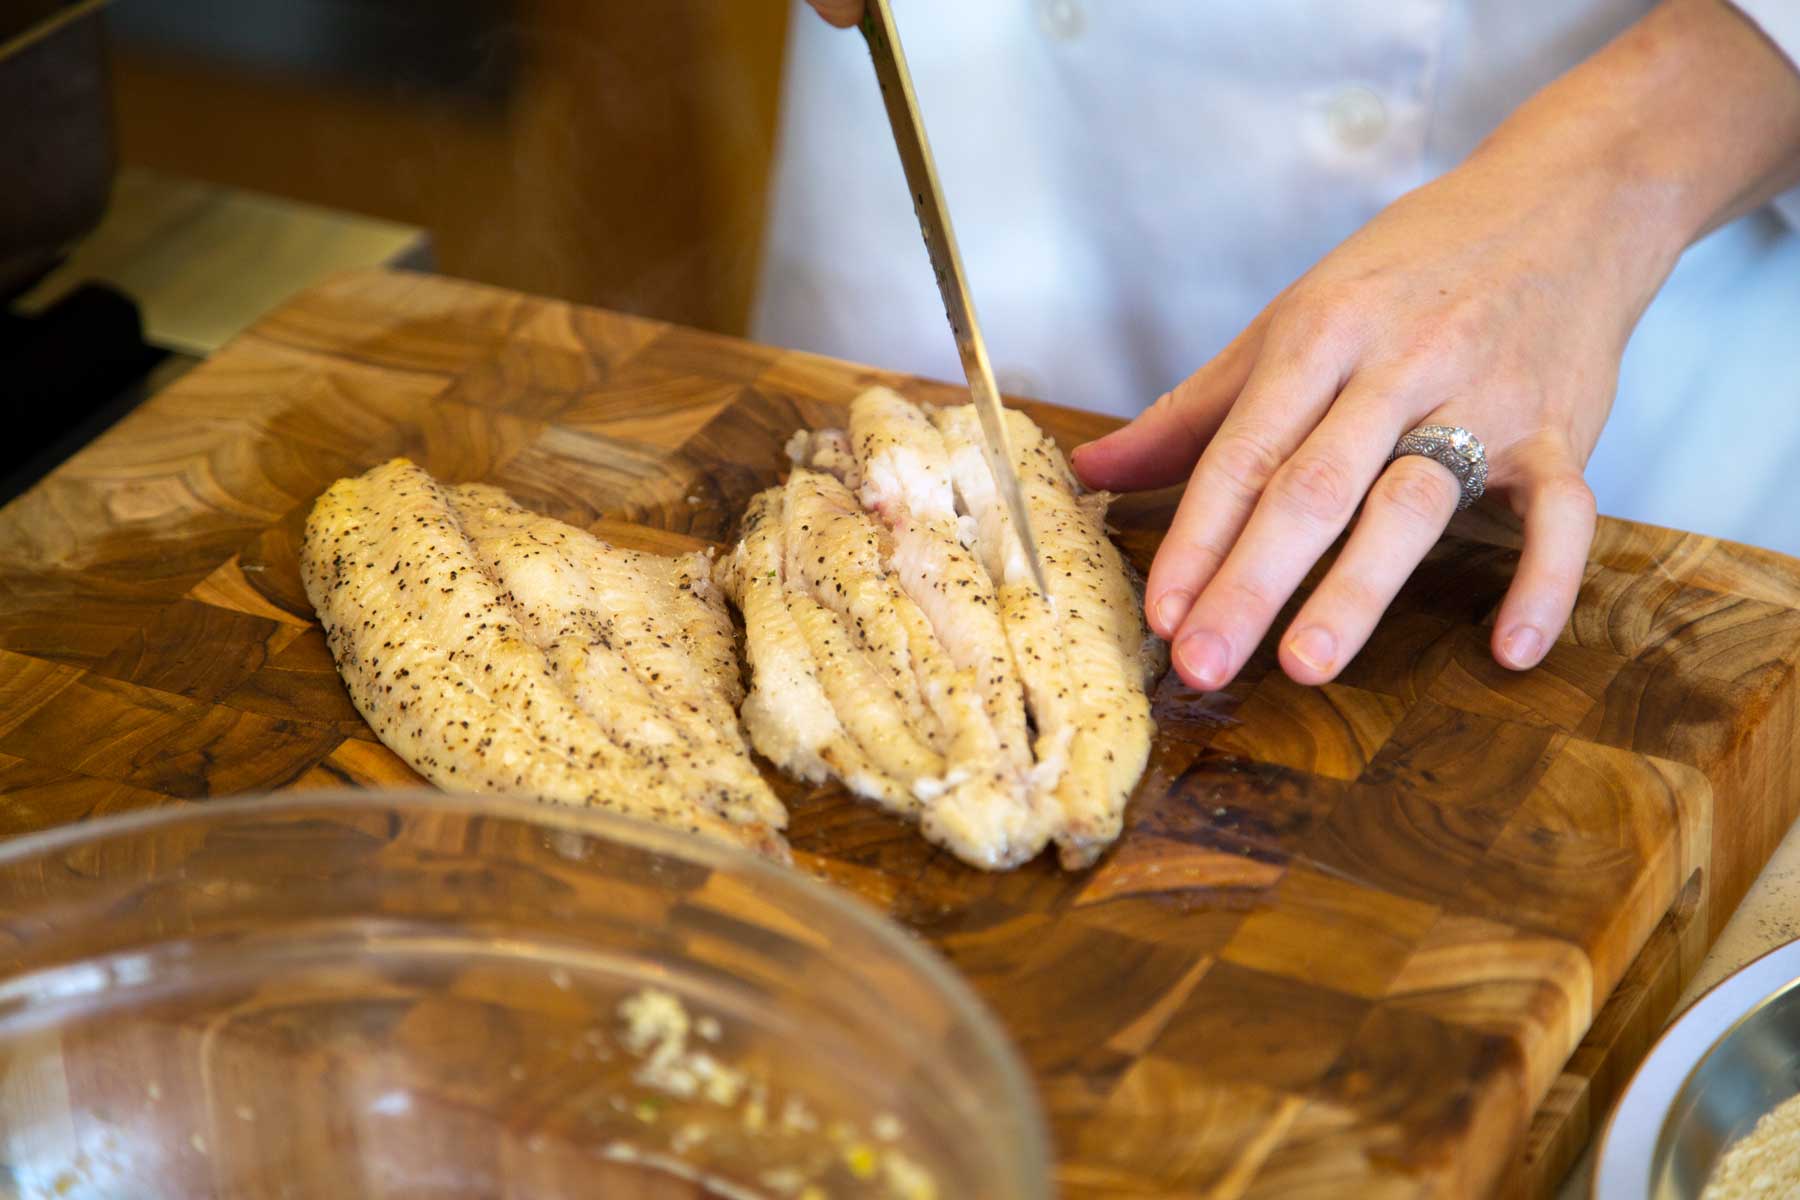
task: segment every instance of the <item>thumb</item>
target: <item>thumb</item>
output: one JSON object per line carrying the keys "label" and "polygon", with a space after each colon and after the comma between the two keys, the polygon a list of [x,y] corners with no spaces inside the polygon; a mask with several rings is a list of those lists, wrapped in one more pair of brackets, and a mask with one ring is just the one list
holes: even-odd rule
{"label": "thumb", "polygon": [[863,0],[807,0],[810,5],[830,24],[843,28],[854,26],[861,20],[863,13]]}

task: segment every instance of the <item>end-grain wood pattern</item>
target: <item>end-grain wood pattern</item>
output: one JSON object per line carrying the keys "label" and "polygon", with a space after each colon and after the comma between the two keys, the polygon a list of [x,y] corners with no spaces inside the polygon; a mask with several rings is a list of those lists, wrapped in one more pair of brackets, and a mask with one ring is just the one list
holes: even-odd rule
{"label": "end-grain wood pattern", "polygon": [[[1517,529],[1481,508],[1459,519],[1339,682],[1313,691],[1285,680],[1267,646],[1228,690],[1201,696],[1165,679],[1154,701],[1160,732],[1118,847],[1092,871],[1067,875],[1045,861],[1002,876],[970,871],[839,789],[780,784],[801,866],[854,891],[934,942],[993,1004],[1031,1065],[1049,1110],[1067,1196],[1379,1197],[1543,1193],[1585,1138],[1694,964],[1800,808],[1795,669],[1800,653],[1800,563],[1702,537],[1603,521],[1575,618],[1540,669],[1514,675],[1487,657],[1488,627],[1517,558]],[[299,585],[294,549],[310,502],[330,481],[403,453],[445,480],[497,483],[534,508],[641,546],[673,550],[726,539],[745,500],[777,477],[793,429],[842,422],[848,399],[874,381],[921,399],[955,399],[951,386],[436,278],[380,273],[343,277],[296,299],[132,415],[0,515],[0,832],[17,832],[128,809],[256,790],[412,784],[417,778],[375,740],[345,698]],[[1131,559],[1147,568],[1176,497],[1167,492],[1121,500],[1112,517]],[[1066,448],[1110,426],[1094,415],[1027,405]]]}

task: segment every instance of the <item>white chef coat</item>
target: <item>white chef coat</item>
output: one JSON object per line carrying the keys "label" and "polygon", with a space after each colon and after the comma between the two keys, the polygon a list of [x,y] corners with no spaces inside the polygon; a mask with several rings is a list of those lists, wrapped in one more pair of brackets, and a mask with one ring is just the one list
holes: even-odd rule
{"label": "white chef coat", "polygon": [[[1129,417],[1222,348],[1275,294],[1399,195],[1456,164],[1519,103],[1644,13],[1650,0],[900,0],[897,16],[991,354],[1003,389]],[[1725,229],[1690,250],[1641,324],[1624,361],[1615,413],[1588,469],[1603,512],[1800,552],[1800,519],[1791,485],[1800,457],[1800,192]],[[780,143],[752,335],[761,340],[952,380],[961,375],[861,37],[829,27],[798,4],[788,48]],[[1792,55],[1800,52],[1800,0],[1741,0],[1740,6]]]}

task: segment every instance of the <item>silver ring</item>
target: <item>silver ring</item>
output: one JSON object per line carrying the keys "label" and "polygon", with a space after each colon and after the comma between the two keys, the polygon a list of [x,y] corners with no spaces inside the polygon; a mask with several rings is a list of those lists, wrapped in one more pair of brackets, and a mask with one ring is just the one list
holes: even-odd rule
{"label": "silver ring", "polygon": [[1458,426],[1424,425],[1411,430],[1400,438],[1389,458],[1389,463],[1406,456],[1417,455],[1429,458],[1448,469],[1458,480],[1460,489],[1457,512],[1470,507],[1484,494],[1488,473],[1487,457],[1481,441],[1467,429]]}

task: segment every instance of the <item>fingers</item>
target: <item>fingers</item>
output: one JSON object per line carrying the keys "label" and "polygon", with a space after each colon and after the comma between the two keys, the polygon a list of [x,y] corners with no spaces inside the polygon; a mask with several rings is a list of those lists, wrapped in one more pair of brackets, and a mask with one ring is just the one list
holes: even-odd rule
{"label": "fingers", "polygon": [[[1316,684],[1332,680],[1361,648],[1413,570],[1440,537],[1454,511],[1460,490],[1451,472],[1423,457],[1409,456],[1393,463],[1375,484],[1349,541],[1285,633],[1279,653],[1283,669],[1299,683]],[[1537,477],[1514,488],[1525,514],[1525,551],[1496,623],[1492,650],[1500,664],[1522,670],[1538,664],[1568,620],[1582,581],[1596,520],[1593,497],[1566,451],[1539,452],[1532,465]],[[1455,424],[1454,415],[1433,414],[1430,423]]]}
{"label": "fingers", "polygon": [[1572,457],[1562,450],[1541,455],[1535,478],[1517,491],[1524,522],[1524,547],[1515,576],[1497,617],[1492,643],[1495,659],[1505,666],[1522,671],[1538,664],[1568,622],[1583,579],[1597,519],[1594,498]]}
{"label": "fingers", "polygon": [[1456,508],[1461,489],[1451,471],[1429,459],[1415,455],[1398,459],[1383,471],[1370,492],[1361,516],[1335,563],[1299,611],[1282,640],[1279,656],[1284,671],[1297,682],[1314,685],[1332,680],[1367,641],[1377,623],[1419,562],[1439,539]]}
{"label": "fingers", "polygon": [[1084,484],[1092,489],[1125,492],[1169,486],[1185,479],[1243,388],[1262,343],[1266,317],[1259,316],[1224,350],[1127,425],[1073,451],[1070,464]]}
{"label": "fingers", "polygon": [[[1194,602],[1218,572],[1274,474],[1312,430],[1336,396],[1342,379],[1332,359],[1321,353],[1298,355],[1279,353],[1268,338],[1240,394],[1202,454],[1152,566],[1146,586],[1146,617],[1158,636],[1173,640]],[[1190,649],[1203,654],[1208,663],[1217,658],[1218,646],[1198,641]]]}
{"label": "fingers", "polygon": [[[1303,579],[1346,526],[1386,461],[1400,421],[1392,387],[1372,375],[1353,379],[1319,423],[1271,478],[1221,567],[1200,592],[1175,639],[1172,656],[1181,674],[1194,686],[1209,690],[1221,687],[1239,671]],[[1334,652],[1328,645],[1311,651],[1327,657]]]}
{"label": "fingers", "polygon": [[812,7],[830,24],[843,28],[854,26],[861,20],[863,13],[863,0],[808,0]]}

